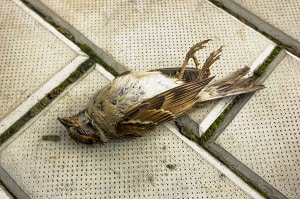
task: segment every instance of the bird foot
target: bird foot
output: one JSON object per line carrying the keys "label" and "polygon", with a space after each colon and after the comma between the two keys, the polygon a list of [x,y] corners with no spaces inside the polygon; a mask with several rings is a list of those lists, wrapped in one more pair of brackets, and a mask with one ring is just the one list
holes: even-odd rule
{"label": "bird foot", "polygon": [[[189,59],[193,59],[196,68],[199,69],[200,67],[200,63],[196,56],[195,55],[196,52],[204,48],[205,46],[204,44],[208,43],[211,39],[208,39],[193,45],[187,53],[183,63],[180,69],[176,75],[179,80],[181,80],[183,76],[186,67],[187,67]],[[217,50],[212,52],[209,56],[205,61],[203,65],[200,73],[197,79],[198,80],[202,80],[208,78],[210,75],[210,66],[216,61],[220,58],[223,46],[222,46]]]}
{"label": "bird foot", "polygon": [[182,79],[185,69],[188,64],[188,61],[192,58],[195,64],[196,68],[199,68],[200,64],[200,63],[195,55],[195,53],[205,47],[204,43],[205,44],[207,43],[211,40],[209,39],[202,41],[193,45],[187,53],[185,57],[184,61],[179,72],[177,73],[177,77],[179,80]]}
{"label": "bird foot", "polygon": [[218,50],[211,52],[209,56],[204,63],[200,73],[197,79],[198,80],[202,80],[208,78],[210,75],[210,66],[215,62],[220,59],[223,46],[221,46]]}

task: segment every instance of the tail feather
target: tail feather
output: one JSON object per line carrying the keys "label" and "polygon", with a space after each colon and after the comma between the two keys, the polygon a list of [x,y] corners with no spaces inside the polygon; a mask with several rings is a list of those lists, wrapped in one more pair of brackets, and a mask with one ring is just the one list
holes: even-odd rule
{"label": "tail feather", "polygon": [[205,87],[199,94],[200,98],[199,101],[206,101],[221,98],[228,96],[237,95],[245,93],[253,92],[265,88],[265,86],[263,85],[256,85],[254,81],[252,76],[249,77],[247,76],[250,69],[249,67],[245,67],[245,68],[239,70],[235,72],[229,76]]}

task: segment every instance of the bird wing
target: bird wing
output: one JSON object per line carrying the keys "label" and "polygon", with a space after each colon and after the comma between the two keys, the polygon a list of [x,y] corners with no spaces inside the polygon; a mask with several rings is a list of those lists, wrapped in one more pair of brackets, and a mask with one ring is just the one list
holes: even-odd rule
{"label": "bird wing", "polygon": [[125,111],[124,116],[117,123],[117,129],[134,129],[147,129],[158,125],[176,118],[187,110],[194,105],[199,98],[198,94],[214,77],[201,81],[197,81],[186,83],[172,89],[166,91],[142,102],[134,105],[130,107]]}
{"label": "bird wing", "polygon": [[[189,68],[187,67],[184,72],[182,79],[185,83],[195,81],[198,77],[201,71],[201,69],[193,68]],[[176,67],[174,68],[163,68],[151,70],[152,71],[158,71],[167,76],[174,77],[176,77],[177,73],[180,71],[181,67]]]}

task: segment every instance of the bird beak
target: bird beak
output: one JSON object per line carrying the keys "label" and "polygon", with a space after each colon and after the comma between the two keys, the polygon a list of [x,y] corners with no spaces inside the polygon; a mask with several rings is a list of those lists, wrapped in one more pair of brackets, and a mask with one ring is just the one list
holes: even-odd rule
{"label": "bird beak", "polygon": [[62,124],[67,128],[72,126],[76,126],[74,120],[70,117],[58,117],[57,119],[59,120],[61,124]]}

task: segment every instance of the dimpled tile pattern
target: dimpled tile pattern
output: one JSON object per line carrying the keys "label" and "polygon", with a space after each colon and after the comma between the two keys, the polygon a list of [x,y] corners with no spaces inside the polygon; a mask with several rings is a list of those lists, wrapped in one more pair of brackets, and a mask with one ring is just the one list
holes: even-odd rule
{"label": "dimpled tile pattern", "polygon": [[[56,117],[73,114],[80,110],[95,91],[109,82],[99,72],[94,71],[64,95],[46,112],[0,153],[0,164],[32,198],[154,198],[251,198],[226,177],[205,161],[192,149],[166,128],[162,126],[145,137],[123,140],[118,140],[102,145],[83,145],[75,142],[66,134],[64,127],[57,121]],[[43,136],[55,135],[61,138],[56,141],[49,141],[43,140]]]}
{"label": "dimpled tile pattern", "polygon": [[299,123],[300,113],[299,109],[300,105],[300,82],[299,78],[300,70],[300,61],[288,56],[281,63],[264,83],[267,89],[257,92],[251,99],[241,110],[231,123],[219,137],[216,142],[258,174],[284,194],[291,198],[300,198],[300,193],[299,189],[300,185],[300,159],[299,155],[300,149],[300,128]]}
{"label": "dimpled tile pattern", "polygon": [[296,0],[280,1],[282,0],[274,0],[270,1],[266,0],[250,0],[252,1],[244,0],[232,0],[234,1],[248,10],[267,22],[289,35],[298,40],[300,40],[300,19],[299,21],[300,13],[300,1]]}
{"label": "dimpled tile pattern", "polygon": [[[171,67],[177,67],[181,66],[186,53],[192,45],[200,41],[210,38],[214,40],[207,47],[197,54],[202,64],[211,51],[216,50],[220,45],[225,45],[222,59],[216,63],[212,70],[212,74],[216,75],[220,78],[246,65],[250,65],[271,42],[260,34],[250,28],[239,22],[234,18],[217,8],[207,1],[203,0],[197,1],[196,0],[188,1],[175,0],[159,1],[148,0],[144,1],[106,1],[78,0],[74,1],[62,0],[54,0],[50,1],[42,0],[42,2],[74,27],[101,48],[110,54],[119,62],[134,71],[142,71],[156,68]],[[196,122],[201,121],[208,112],[212,109],[213,104],[200,111],[196,111],[191,116]],[[189,66],[194,67],[191,60]]]}
{"label": "dimpled tile pattern", "polygon": [[51,33],[43,27],[29,15],[13,2],[9,0],[4,0],[0,2],[0,22],[1,26],[0,31],[0,41],[1,39],[0,51],[0,120],[4,118],[7,114],[19,105],[30,95],[44,84],[48,80],[71,61],[75,58],[76,54],[67,46]]}

